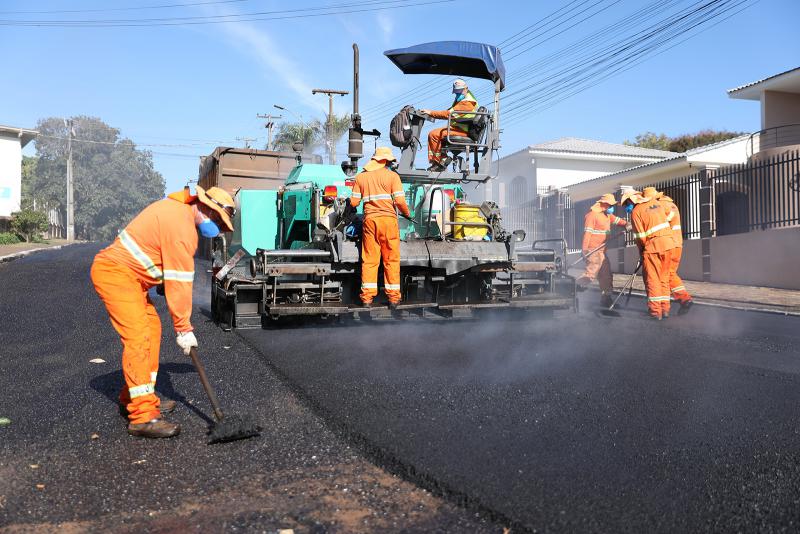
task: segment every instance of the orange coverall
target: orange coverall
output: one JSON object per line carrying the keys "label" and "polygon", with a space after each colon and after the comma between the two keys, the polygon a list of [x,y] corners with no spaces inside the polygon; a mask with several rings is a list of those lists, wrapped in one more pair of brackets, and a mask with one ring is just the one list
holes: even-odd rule
{"label": "orange coverall", "polygon": [[356,176],[351,197],[351,205],[356,208],[360,202],[364,201],[364,218],[362,234],[362,258],[361,275],[362,281],[360,297],[363,303],[371,303],[378,292],[377,278],[379,265],[382,257],[384,270],[384,290],[390,303],[397,303],[401,300],[400,271],[400,245],[399,230],[395,206],[408,218],[410,215],[399,175],[385,167],[370,171],[363,171]]}
{"label": "orange coverall", "polygon": [[664,317],[669,315],[670,305],[669,277],[672,251],[675,247],[671,225],[667,220],[668,212],[664,205],[654,198],[647,202],[637,204],[632,213],[631,220],[633,231],[642,252],[642,258],[644,270],[644,277],[648,299],[648,307],[650,315],[654,317]]}
{"label": "orange coverall", "polygon": [[601,291],[601,298],[610,294],[612,287],[612,276],[609,262],[605,254],[605,244],[610,234],[612,225],[625,227],[627,223],[625,219],[605,213],[600,205],[594,204],[585,217],[584,224],[584,234],[582,244],[582,253],[586,255],[595,248],[602,246],[599,250],[586,257],[586,267],[582,276],[590,282],[597,278]]}
{"label": "orange coverall", "polygon": [[692,297],[685,288],[682,280],[677,273],[682,255],[682,245],[683,241],[680,214],[677,206],[673,201],[661,200],[669,212],[668,221],[671,225],[674,240],[676,245],[671,252],[671,257],[669,279],[669,285],[671,293],[679,303],[684,304],[691,301]]}
{"label": "orange coverall", "polygon": [[119,335],[123,346],[122,367],[125,383],[119,396],[120,402],[127,407],[131,424],[145,423],[160,416],[160,402],[155,393],[161,335],[160,319],[148,295],[149,289],[163,282],[167,303],[176,332],[191,332],[192,290],[194,271],[194,256],[198,241],[193,209],[189,203],[196,198],[185,192],[178,192],[151,204],[132,220],[111,245],[97,254],[91,269],[91,276],[95,289],[107,308],[112,324]]}
{"label": "orange coverall", "polygon": [[[428,158],[430,163],[440,164],[442,160],[446,157],[446,153],[442,149],[442,145],[447,136],[447,128],[437,128],[430,131],[428,135]],[[453,118],[457,118],[461,115],[454,112],[460,112],[467,113],[475,111],[478,106],[477,101],[469,90],[464,99],[454,103],[449,110],[436,111],[432,110],[428,113],[433,118],[445,120],[451,118],[450,111],[454,111]],[[453,120],[450,120],[450,137],[468,137],[468,128],[464,125]]]}

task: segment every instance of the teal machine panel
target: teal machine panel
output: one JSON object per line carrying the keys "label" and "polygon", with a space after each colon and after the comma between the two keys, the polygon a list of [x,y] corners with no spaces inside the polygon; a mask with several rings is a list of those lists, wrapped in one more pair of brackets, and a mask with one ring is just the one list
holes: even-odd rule
{"label": "teal machine panel", "polygon": [[229,254],[233,254],[243,248],[249,255],[253,256],[258,248],[269,250],[278,248],[278,242],[279,229],[277,207],[278,191],[272,190],[239,190],[236,195],[237,212],[233,222],[235,227],[229,248]]}

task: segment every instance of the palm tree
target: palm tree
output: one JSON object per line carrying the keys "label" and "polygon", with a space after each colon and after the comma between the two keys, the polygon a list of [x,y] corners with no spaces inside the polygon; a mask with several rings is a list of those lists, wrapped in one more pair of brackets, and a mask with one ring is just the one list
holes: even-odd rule
{"label": "palm tree", "polygon": [[325,114],[325,122],[321,123],[319,120],[315,120],[312,124],[322,135],[320,144],[324,144],[328,151],[330,164],[336,163],[336,145],[344,134],[348,132],[351,124],[351,119],[349,114],[345,114],[340,116]]}
{"label": "palm tree", "polygon": [[274,142],[275,147],[288,151],[292,149],[292,144],[302,142],[304,145],[304,151],[308,152],[312,152],[321,145],[322,132],[319,127],[313,123],[309,125],[299,122],[284,122],[279,125],[278,129]]}

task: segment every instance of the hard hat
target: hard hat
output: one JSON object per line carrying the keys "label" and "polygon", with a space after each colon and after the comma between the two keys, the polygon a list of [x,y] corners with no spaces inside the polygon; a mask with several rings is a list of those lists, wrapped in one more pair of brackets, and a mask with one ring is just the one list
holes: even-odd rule
{"label": "hard hat", "polygon": [[672,203],[674,203],[674,200],[670,197],[661,193],[660,192],[660,197],[657,197],[661,200],[665,202]]}
{"label": "hard hat", "polygon": [[453,84],[453,88],[451,92],[456,93],[467,88],[467,85],[465,81],[461,79],[456,79]]}
{"label": "hard hat", "polygon": [[605,203],[611,205],[613,205],[617,203],[616,199],[613,194],[610,193],[606,193],[601,196],[597,201],[599,203]]}
{"label": "hard hat", "polygon": [[225,231],[233,232],[234,228],[232,221],[236,211],[234,201],[230,195],[224,190],[218,187],[211,187],[206,192],[201,186],[196,186],[196,192],[198,200],[216,212],[226,227]]}
{"label": "hard hat", "polygon": [[383,146],[385,147],[377,147],[374,154],[369,162],[362,168],[366,171],[372,171],[384,167],[386,162],[392,161],[396,161],[396,159],[392,152],[391,148]]}
{"label": "hard hat", "polygon": [[621,197],[620,204],[624,204],[627,200],[631,200],[635,204],[639,203],[644,202],[644,199],[641,192],[631,189],[632,190],[625,191]]}
{"label": "hard hat", "polygon": [[650,186],[643,188],[642,195],[645,197],[650,200],[659,198],[660,194],[656,189],[657,188]]}

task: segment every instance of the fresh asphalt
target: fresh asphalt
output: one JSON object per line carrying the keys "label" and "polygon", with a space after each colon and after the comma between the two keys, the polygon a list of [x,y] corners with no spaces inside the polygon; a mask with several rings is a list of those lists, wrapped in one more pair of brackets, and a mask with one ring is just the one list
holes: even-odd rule
{"label": "fresh asphalt", "polygon": [[[435,530],[453,532],[516,530],[571,532],[797,531],[800,521],[799,318],[696,306],[690,314],[660,322],[647,320],[640,300],[633,300],[619,319],[597,316],[590,302],[596,295],[584,294],[581,314],[539,320],[516,316],[452,322],[403,321],[278,328],[222,333],[206,321],[203,283],[198,283],[197,334],[222,401],[232,411],[256,411],[268,430],[263,437],[220,447],[204,446],[202,417],[210,412],[190,365],[176,353],[166,332],[160,390],[181,402],[175,418],[185,426],[179,439],[155,443],[126,436],[112,401],[119,378],[118,345],[87,279],[89,247],[71,247],[58,252],[41,253],[0,268],[4,289],[0,338],[7,353],[0,361],[0,414],[13,420],[0,430],[0,524],[35,524],[90,521],[91,527],[113,525],[120,513],[131,525],[152,512],[174,529],[194,525],[244,529],[289,524],[301,530]],[[359,480],[371,473],[365,459],[395,475],[397,486],[414,484],[442,498],[424,514],[403,516],[399,511],[418,489],[411,487],[398,504],[397,493],[367,494],[361,506],[384,522],[347,529],[324,515],[336,511],[299,499],[296,507],[274,499],[287,475],[309,487],[331,485],[329,474]],[[264,500],[238,506],[226,496],[241,486],[248,499],[264,490]],[[87,363],[99,355],[107,364]],[[228,509],[213,505],[228,498]]]}

